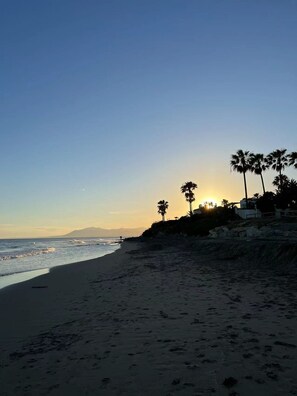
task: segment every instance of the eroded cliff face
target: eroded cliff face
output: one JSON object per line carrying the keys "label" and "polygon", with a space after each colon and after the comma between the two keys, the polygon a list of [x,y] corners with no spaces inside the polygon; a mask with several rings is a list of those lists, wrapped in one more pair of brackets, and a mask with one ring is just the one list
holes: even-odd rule
{"label": "eroded cliff face", "polygon": [[[211,266],[214,261],[216,264],[216,268],[220,267],[223,271],[227,268],[234,268],[234,270],[241,268],[245,268],[253,270],[264,269],[273,269],[280,275],[284,273],[297,275],[297,221],[293,219],[288,221],[282,219],[278,220],[274,219],[253,219],[245,221],[230,221],[224,225],[211,229],[208,236],[192,236],[186,235],[182,232],[169,234],[163,233],[158,230],[155,235],[150,235],[151,243],[161,242],[165,246],[169,245],[180,246],[187,254],[194,253],[197,257],[197,265],[200,265],[200,257],[205,257],[205,261]],[[149,238],[142,238],[145,241]]]}
{"label": "eroded cliff face", "polygon": [[244,238],[260,239],[279,240],[287,241],[288,240],[297,240],[297,222],[273,221],[269,221],[265,222],[261,221],[247,221],[240,223],[231,223],[226,226],[217,227],[209,231],[209,237],[214,238],[225,238],[229,239]]}
{"label": "eroded cliff face", "polygon": [[212,267],[216,270],[224,271],[229,270],[237,272],[244,269],[254,271],[272,271],[279,276],[286,274],[297,276],[297,238],[291,235],[291,239],[275,237],[267,238],[235,237],[224,238],[218,237],[215,238],[179,235],[161,235],[151,238],[140,238],[146,248],[158,246],[158,249],[172,248],[181,250],[186,258],[192,257],[194,266],[201,266]]}

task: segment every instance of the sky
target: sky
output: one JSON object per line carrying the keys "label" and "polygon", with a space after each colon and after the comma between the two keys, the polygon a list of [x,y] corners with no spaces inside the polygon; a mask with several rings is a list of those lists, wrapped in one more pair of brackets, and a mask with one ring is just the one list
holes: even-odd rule
{"label": "sky", "polygon": [[[287,148],[288,152],[297,151],[297,0],[156,0],[0,0],[0,130],[2,151],[0,157],[1,192],[0,197],[0,238],[61,235],[74,229],[95,226],[104,228],[133,227],[148,227],[152,222],[160,220],[157,210],[157,201],[164,199],[169,202],[168,218],[185,215],[189,207],[180,191],[180,186],[188,180],[198,184],[194,207],[207,200],[220,202],[223,198],[238,202],[244,195],[243,176],[230,171],[230,156],[239,149],[266,154],[277,148]],[[248,173],[247,178],[249,196],[261,191],[260,177]],[[267,190],[273,190],[271,183],[276,173],[269,171],[264,174]],[[296,170],[288,168],[284,173],[297,179]]]}

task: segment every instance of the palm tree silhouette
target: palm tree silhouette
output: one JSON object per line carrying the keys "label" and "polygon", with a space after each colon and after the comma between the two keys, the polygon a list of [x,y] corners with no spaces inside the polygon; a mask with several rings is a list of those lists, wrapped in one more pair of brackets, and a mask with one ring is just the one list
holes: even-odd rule
{"label": "palm tree silhouette", "polygon": [[288,155],[289,160],[289,164],[290,166],[293,165],[295,169],[296,168],[297,170],[297,152],[293,152]]}
{"label": "palm tree silhouette", "polygon": [[185,194],[186,201],[189,202],[190,211],[190,215],[194,214],[193,213],[192,208],[192,202],[196,201],[195,200],[195,198],[193,190],[194,190],[198,187],[197,184],[190,181],[191,182],[185,182],[181,187],[181,191],[184,195]]}
{"label": "palm tree silhouette", "polygon": [[277,175],[274,179],[272,183],[280,192],[282,191],[284,187],[285,187],[289,184],[290,180],[289,179],[286,175],[282,174],[281,175]]}
{"label": "palm tree silhouette", "polygon": [[231,160],[230,162],[231,168],[232,170],[243,174],[244,179],[245,197],[246,203],[246,207],[248,207],[248,195],[247,191],[246,174],[247,171],[250,170],[249,157],[249,151],[238,150],[236,153],[231,156]]}
{"label": "palm tree silhouette", "polygon": [[256,173],[254,174],[260,175],[261,179],[262,186],[263,190],[263,194],[265,194],[265,188],[264,184],[263,175],[262,173],[269,168],[269,165],[264,155],[259,153],[255,154],[254,153],[250,153],[250,158],[249,163],[251,172]]}
{"label": "palm tree silhouette", "polygon": [[284,170],[289,164],[289,159],[287,154],[286,156],[286,149],[277,149],[267,155],[267,161],[273,170],[276,170],[279,174],[280,191],[281,190],[282,190],[283,185],[282,170]]}
{"label": "palm tree silhouette", "polygon": [[160,200],[158,203],[158,213],[160,213],[162,217],[162,220],[164,223],[165,219],[165,215],[167,211],[169,205],[167,201],[163,200]]}

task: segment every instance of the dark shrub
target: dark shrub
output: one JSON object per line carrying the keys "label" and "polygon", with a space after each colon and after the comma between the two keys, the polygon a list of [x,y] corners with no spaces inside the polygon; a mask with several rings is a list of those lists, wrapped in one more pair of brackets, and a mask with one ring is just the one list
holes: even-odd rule
{"label": "dark shrub", "polygon": [[150,237],[155,236],[159,234],[164,234],[168,235],[175,234],[182,234],[194,236],[207,236],[210,230],[216,227],[227,224],[231,220],[237,219],[238,218],[235,214],[233,209],[222,207],[218,207],[213,209],[207,210],[203,210],[201,214],[197,214],[189,217],[182,217],[178,220],[173,220],[164,222],[160,222],[152,224],[151,228],[145,231],[143,234],[144,237]]}

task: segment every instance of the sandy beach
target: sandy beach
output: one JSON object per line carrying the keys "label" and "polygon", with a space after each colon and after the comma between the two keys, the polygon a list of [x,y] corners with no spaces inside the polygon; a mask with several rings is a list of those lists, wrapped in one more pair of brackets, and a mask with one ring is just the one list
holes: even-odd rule
{"label": "sandy beach", "polygon": [[137,240],[124,242],[121,249],[102,258],[56,268],[48,274],[2,290],[0,294],[1,324],[0,328],[1,350],[0,373],[1,395],[197,395],[262,396],[297,395],[297,327],[296,260],[294,254],[294,244],[255,241],[226,242],[172,237],[145,241]]}

